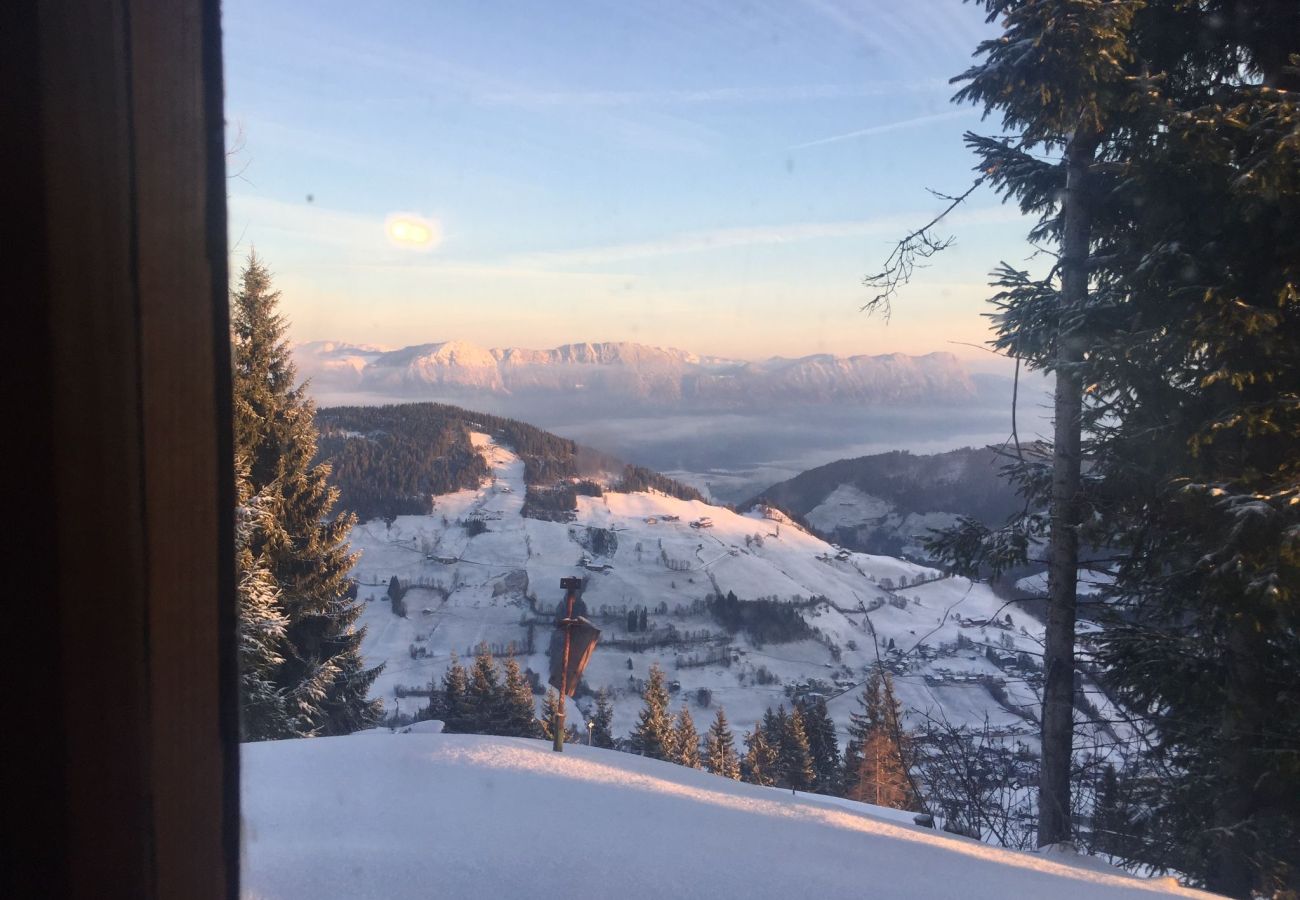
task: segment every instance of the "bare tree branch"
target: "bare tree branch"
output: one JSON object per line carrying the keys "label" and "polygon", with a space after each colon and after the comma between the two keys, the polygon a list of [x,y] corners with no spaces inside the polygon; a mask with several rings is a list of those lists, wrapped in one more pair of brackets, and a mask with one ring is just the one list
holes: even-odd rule
{"label": "bare tree branch", "polygon": [[928,189],[933,196],[948,202],[948,206],[924,225],[906,235],[897,242],[878,273],[864,277],[863,284],[877,292],[859,310],[872,313],[880,312],[888,322],[891,310],[891,301],[901,287],[909,283],[916,267],[951,245],[953,238],[936,236],[932,230],[982,184],[986,176],[980,176],[962,194],[954,196]]}

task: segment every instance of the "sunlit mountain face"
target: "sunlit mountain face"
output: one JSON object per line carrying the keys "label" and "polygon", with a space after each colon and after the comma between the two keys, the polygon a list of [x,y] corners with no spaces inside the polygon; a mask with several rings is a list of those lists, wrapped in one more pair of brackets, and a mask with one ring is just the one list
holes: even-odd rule
{"label": "sunlit mountain face", "polygon": [[440,391],[505,396],[564,396],[593,406],[609,400],[653,409],[696,408],[755,410],[794,404],[846,403],[858,406],[886,406],[912,402],[963,403],[977,397],[977,386],[966,366],[950,353],[841,356],[822,354],[794,358],[774,357],[753,361],[699,355],[683,350],[624,342],[578,343],[540,350],[513,347],[488,349],[461,340],[414,345],[392,350],[335,342],[316,342],[299,345],[295,352],[302,374],[312,378],[316,392],[367,391],[400,399],[424,398]]}

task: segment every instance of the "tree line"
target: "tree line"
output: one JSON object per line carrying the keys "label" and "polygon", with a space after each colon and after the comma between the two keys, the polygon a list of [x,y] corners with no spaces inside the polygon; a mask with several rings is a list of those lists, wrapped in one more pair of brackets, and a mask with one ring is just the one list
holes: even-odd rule
{"label": "tree line", "polygon": [[[550,740],[555,711],[558,705],[558,694],[552,689],[547,689],[541,715],[536,714],[535,691],[540,679],[535,673],[523,671],[511,654],[500,667],[487,644],[479,644],[472,665],[467,668],[455,655],[440,681],[429,685],[429,704],[420,712],[420,718],[442,720],[445,733],[465,733],[545,739]],[[612,732],[613,707],[604,689],[597,692],[591,720],[591,741],[594,746],[612,748],[615,744]],[[577,729],[570,725],[566,730],[566,741],[578,740]]]}
{"label": "tree line", "polygon": [[[708,730],[701,737],[686,703],[674,715],[663,670],[653,663],[641,694],[642,708],[628,737],[617,739],[612,730],[613,706],[605,689],[597,692],[591,715],[591,742],[594,746],[620,750],[759,785],[838,796],[901,809],[920,809],[911,771],[917,760],[911,737],[902,729],[901,712],[889,673],[879,670],[870,676],[851,719],[848,743],[843,754],[824,700],[795,701],[790,708],[769,709],[744,740],[742,753],[722,706],[717,708]],[[540,717],[536,711],[533,682],[512,657],[506,660],[503,671],[483,646],[468,669],[455,658],[438,683],[430,684],[430,702],[420,716],[443,721],[445,731],[549,739],[558,697],[548,688]],[[565,740],[580,740],[578,730],[570,725]]]}
{"label": "tree line", "polygon": [[405,406],[327,408],[317,412],[316,420],[321,432],[318,458],[331,464],[333,482],[340,490],[339,506],[356,514],[362,521],[404,515],[429,515],[436,495],[477,487],[490,474],[486,462],[470,443],[464,419],[455,408],[430,404],[418,409]]}

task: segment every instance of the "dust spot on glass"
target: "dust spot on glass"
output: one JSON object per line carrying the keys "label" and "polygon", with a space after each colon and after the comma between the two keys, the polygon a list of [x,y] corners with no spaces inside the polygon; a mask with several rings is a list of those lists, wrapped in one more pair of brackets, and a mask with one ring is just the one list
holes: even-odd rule
{"label": "dust spot on glass", "polygon": [[440,224],[434,220],[412,213],[392,213],[387,219],[385,225],[385,232],[390,242],[395,246],[420,251],[428,251],[439,245],[442,239],[442,230]]}

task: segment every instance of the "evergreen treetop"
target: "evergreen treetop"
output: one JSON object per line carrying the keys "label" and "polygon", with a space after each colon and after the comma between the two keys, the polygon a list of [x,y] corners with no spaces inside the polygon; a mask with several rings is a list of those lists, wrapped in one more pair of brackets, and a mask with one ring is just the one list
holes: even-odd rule
{"label": "evergreen treetop", "polygon": [[746,752],[742,765],[742,777],[746,782],[763,786],[775,785],[778,772],[777,750],[769,742],[761,724],[755,727],[745,740]]}
{"label": "evergreen treetop", "polygon": [[669,698],[661,668],[656,663],[651,666],[643,695],[643,706],[629,740],[632,752],[657,759],[670,760],[675,750],[673,728],[669,710]]}
{"label": "evergreen treetop", "polygon": [[608,690],[602,687],[597,693],[595,708],[592,715],[591,741],[593,746],[610,749],[616,745],[612,731],[613,723],[613,707],[610,701]]}
{"label": "evergreen treetop", "polygon": [[439,708],[436,713],[435,717],[441,718],[444,723],[444,730],[448,733],[468,733],[473,731],[475,722],[469,694],[469,681],[467,672],[454,652],[450,664],[443,676]]}
{"label": "evergreen treetop", "polygon": [[719,707],[705,738],[705,751],[703,761],[705,768],[713,774],[736,780],[740,779],[740,761],[734,741],[734,736],[730,728],[723,708]]}
{"label": "evergreen treetop", "polygon": [[779,713],[777,719],[781,722],[782,730],[777,752],[778,785],[793,790],[811,791],[816,782],[816,775],[802,714],[797,704],[788,714]]}
{"label": "evergreen treetop", "polygon": [[535,702],[530,684],[514,658],[509,656],[504,665],[504,681],[501,688],[500,713],[499,719],[500,733],[507,736],[524,737],[539,737],[542,732],[537,720]]}
{"label": "evergreen treetop", "polygon": [[673,761],[680,765],[692,768],[701,768],[700,739],[688,707],[683,705],[676,718],[673,731]]}

